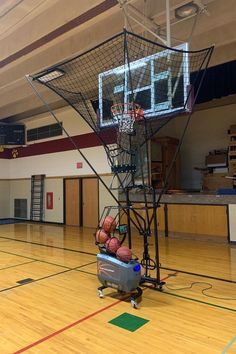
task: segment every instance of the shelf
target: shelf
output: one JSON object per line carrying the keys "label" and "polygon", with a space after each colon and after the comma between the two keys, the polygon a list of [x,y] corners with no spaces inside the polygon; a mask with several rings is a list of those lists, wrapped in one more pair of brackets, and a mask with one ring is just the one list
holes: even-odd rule
{"label": "shelf", "polygon": [[[162,188],[167,175],[168,167],[171,163],[176,151],[179,141],[178,139],[167,136],[161,137],[155,137],[151,139],[151,156],[150,160],[151,176],[152,182],[154,187]],[[168,183],[168,187],[172,189],[179,189],[179,176],[180,175],[179,168],[179,155],[176,162],[170,174]]]}

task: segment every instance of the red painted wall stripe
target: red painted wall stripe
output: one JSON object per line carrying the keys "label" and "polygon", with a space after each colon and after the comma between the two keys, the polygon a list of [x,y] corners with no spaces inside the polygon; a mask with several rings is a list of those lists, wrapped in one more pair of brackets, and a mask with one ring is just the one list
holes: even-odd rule
{"label": "red painted wall stripe", "polygon": [[[17,147],[13,149],[6,149],[0,153],[0,159],[13,159],[12,151],[17,149],[17,158],[20,158],[45,154],[54,153],[72,150],[75,150],[75,147],[69,138],[61,138],[63,139],[58,139],[45,142],[32,144],[26,147]],[[99,146],[103,144],[95,133],[88,133],[71,137],[76,145],[79,149]],[[114,129],[107,129],[100,135],[108,145],[115,142],[116,133]]]}
{"label": "red painted wall stripe", "polygon": [[0,61],[0,68],[1,68],[18,59],[25,55],[29,54],[34,50],[53,40],[54,39],[71,30],[92,19],[97,16],[118,4],[116,0],[105,0],[100,4],[91,9],[79,16],[75,18],[51,32],[23,48],[17,52]]}

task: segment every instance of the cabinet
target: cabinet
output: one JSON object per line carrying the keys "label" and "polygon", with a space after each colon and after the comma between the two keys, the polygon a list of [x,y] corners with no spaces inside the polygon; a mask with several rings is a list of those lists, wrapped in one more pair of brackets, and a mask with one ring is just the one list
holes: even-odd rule
{"label": "cabinet", "polygon": [[[164,186],[164,182],[166,178],[173,159],[175,153],[177,149],[179,143],[178,139],[170,137],[154,137],[150,143],[151,173],[152,184],[154,188],[161,188]],[[176,160],[174,163],[168,182],[168,189],[180,189],[180,160],[179,153]]]}
{"label": "cabinet", "polygon": [[236,133],[234,134],[230,134],[230,141],[228,151],[228,159],[229,171],[229,175],[232,176],[236,175]]}

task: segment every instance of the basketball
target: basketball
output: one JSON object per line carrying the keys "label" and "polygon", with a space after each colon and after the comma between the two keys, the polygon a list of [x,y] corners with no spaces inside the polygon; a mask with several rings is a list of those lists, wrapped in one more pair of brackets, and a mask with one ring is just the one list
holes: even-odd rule
{"label": "basketball", "polygon": [[109,237],[108,233],[103,230],[104,229],[99,229],[98,231],[97,229],[96,236],[96,240],[97,242],[102,244],[106,243],[106,242],[109,238]]}
{"label": "basketball", "polygon": [[111,216],[107,215],[109,216],[106,216],[103,222],[102,226],[105,231],[109,233],[115,231],[116,227],[116,223],[115,219]]}
{"label": "basketball", "polygon": [[127,262],[131,260],[132,258],[132,252],[128,247],[124,246],[123,246],[119,248],[116,253],[117,258],[122,261]]}
{"label": "basketball", "polygon": [[144,116],[144,112],[142,108],[140,107],[138,107],[135,111],[135,117],[137,121],[142,121]]}
{"label": "basketball", "polygon": [[107,252],[114,254],[115,254],[120,247],[120,241],[115,237],[113,237],[109,239],[106,242],[106,248]]}

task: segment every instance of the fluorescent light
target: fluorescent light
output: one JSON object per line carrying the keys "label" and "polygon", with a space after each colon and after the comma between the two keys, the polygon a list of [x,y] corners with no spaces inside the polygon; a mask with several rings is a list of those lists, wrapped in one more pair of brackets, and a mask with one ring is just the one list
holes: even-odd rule
{"label": "fluorescent light", "polygon": [[48,72],[45,74],[41,76],[37,77],[38,80],[43,83],[46,83],[53,80],[58,78],[64,75],[65,74],[64,71],[60,70],[61,69],[58,69]]}
{"label": "fluorescent light", "polygon": [[183,19],[194,15],[198,13],[199,9],[198,5],[193,2],[189,2],[175,9],[175,17],[178,19]]}

